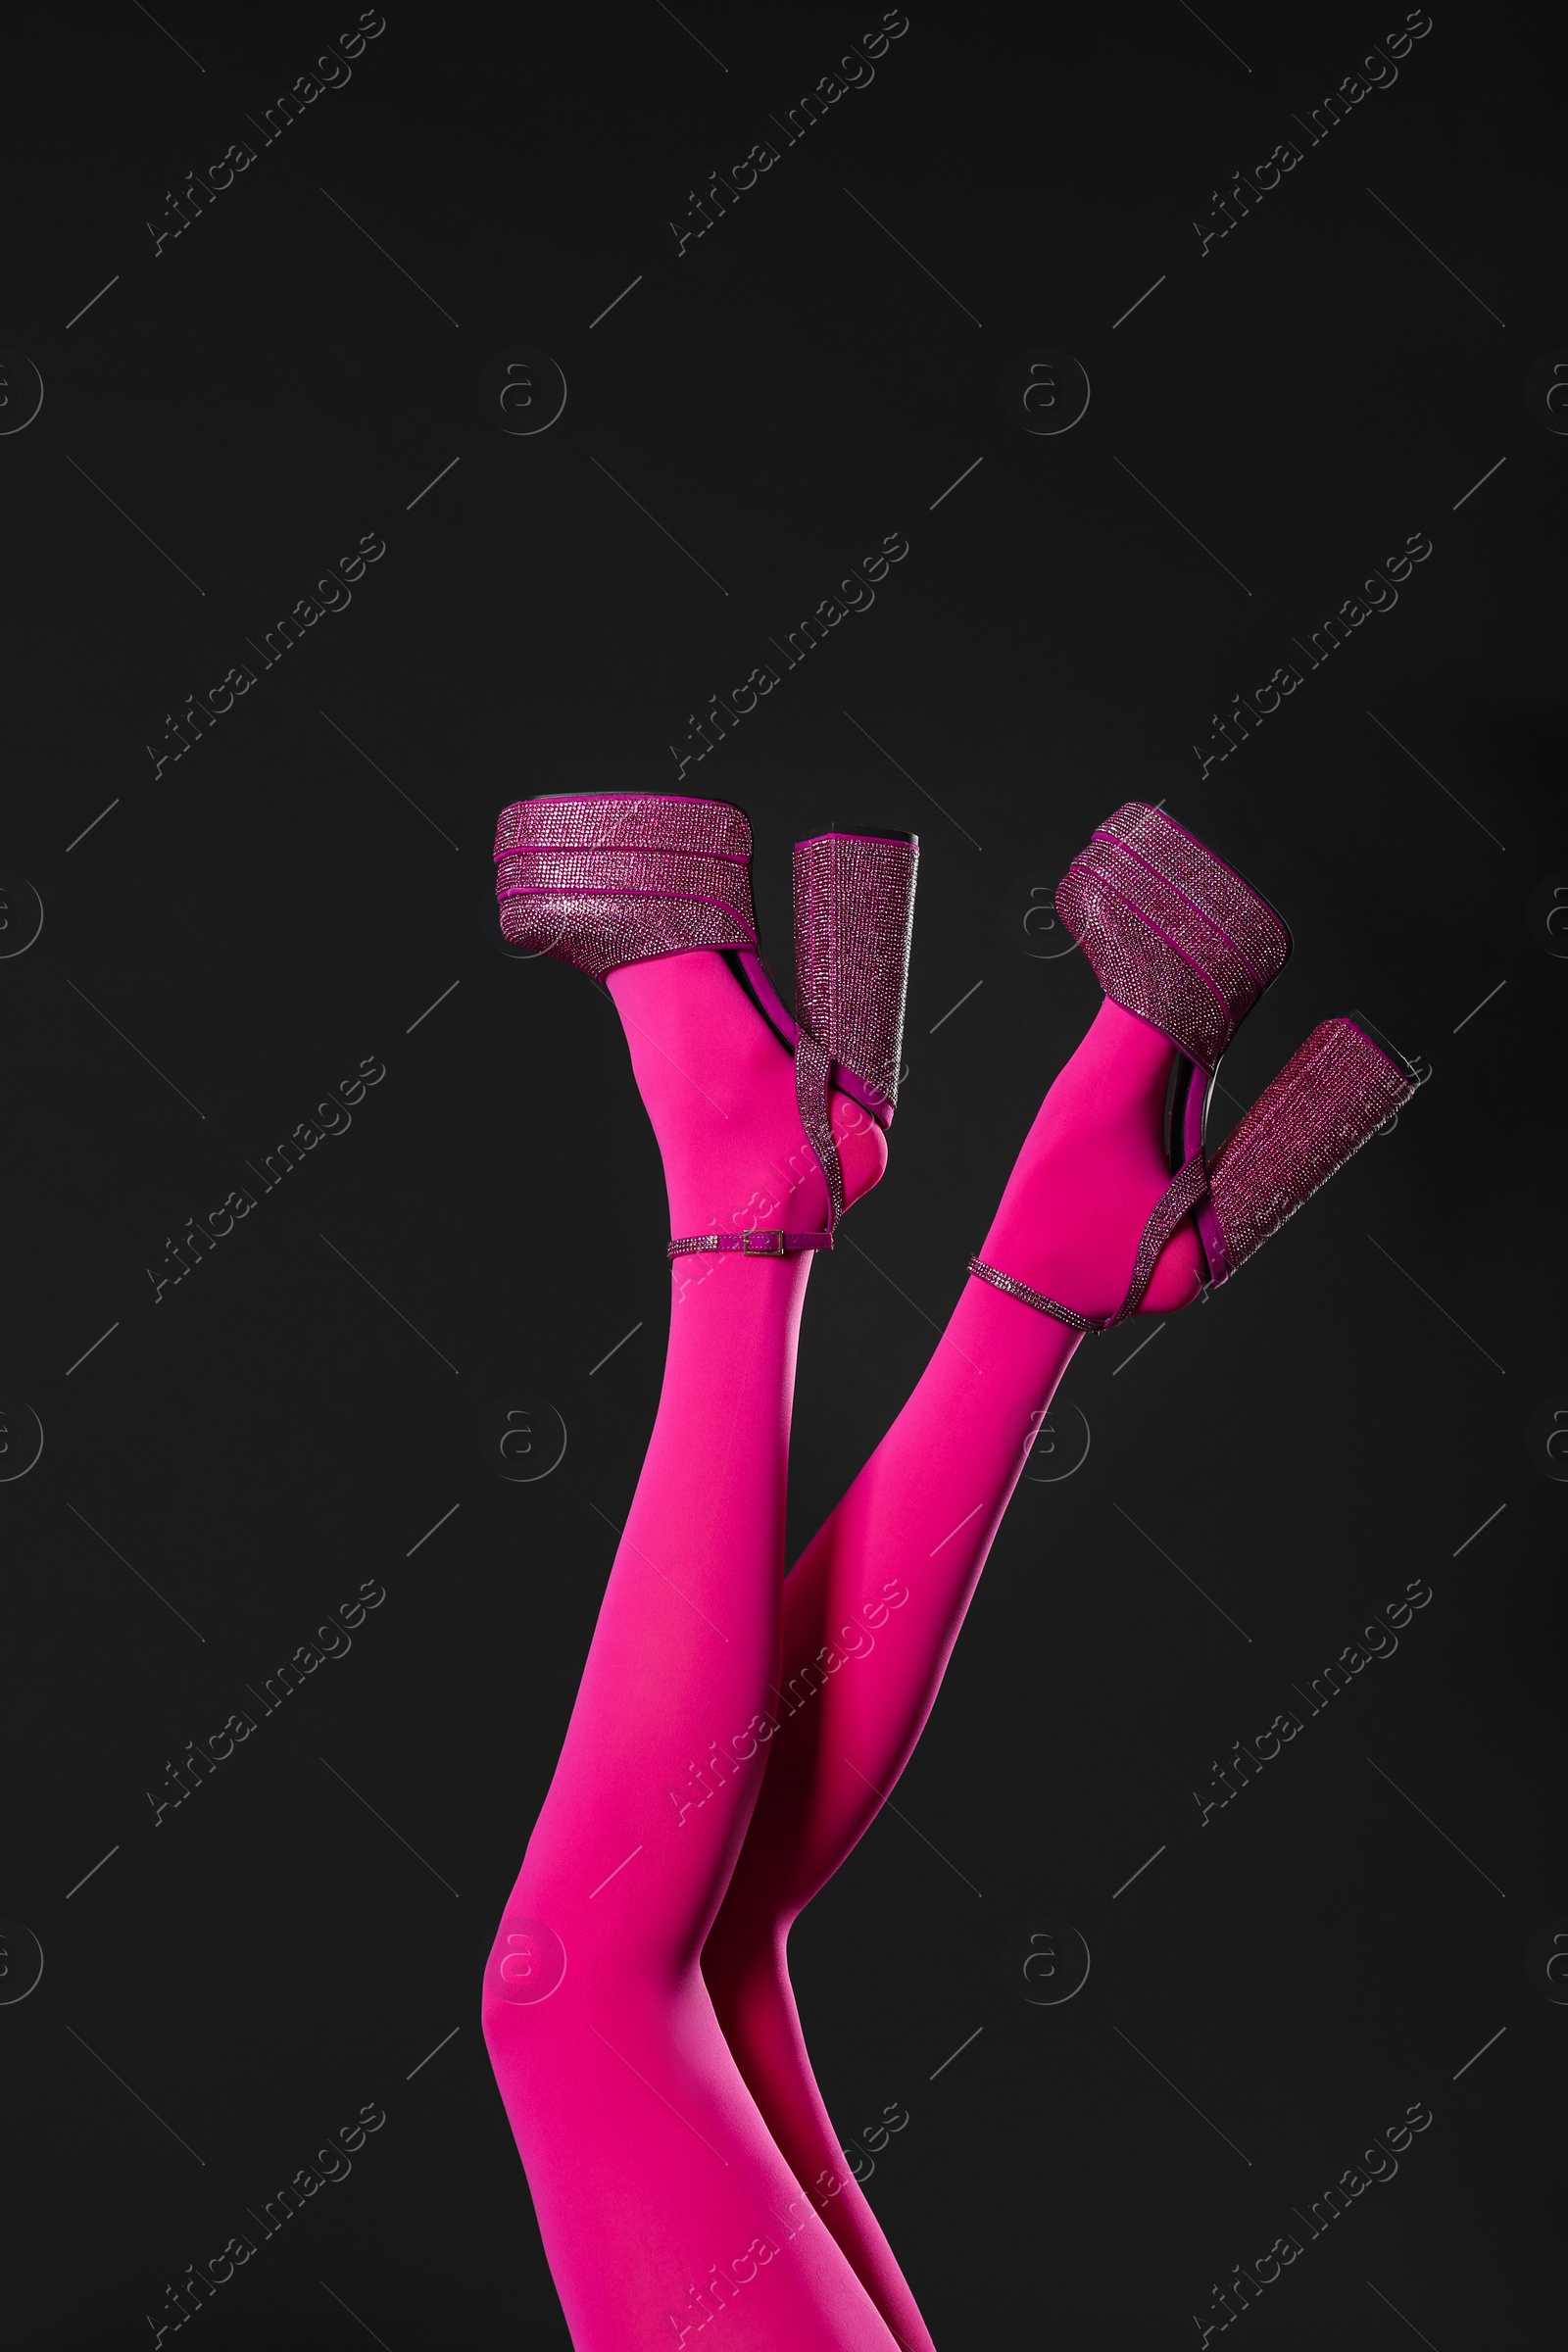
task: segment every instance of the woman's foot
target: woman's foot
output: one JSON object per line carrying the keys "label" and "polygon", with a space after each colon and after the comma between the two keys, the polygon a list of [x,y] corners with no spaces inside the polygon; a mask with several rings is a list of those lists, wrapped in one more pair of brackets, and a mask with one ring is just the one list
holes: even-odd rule
{"label": "woman's foot", "polygon": [[[743,984],[733,959],[724,952],[702,950],[622,965],[606,981],[626,1033],[637,1084],[662,1150],[673,1236],[772,1226],[799,1233],[826,1230],[829,1208],[826,1183],[803,1129],[796,1090],[795,1059]],[[842,1165],[846,1207],[872,1188],[887,1167],[887,1144],[881,1127],[860,1105],[835,1091],[829,1105]]]}
{"label": "woman's foot", "polygon": [[[1113,1315],[1126,1296],[1144,1224],[1172,1180],[1164,1141],[1165,1104],[1178,1051],[1163,1034],[1106,998],[1080,1047],[1051,1087],[1014,1168],[979,1256],[1026,1285],[1089,1317]],[[1137,1312],[1168,1313],[1196,1298],[1207,1274],[1196,1228],[1186,1219],[1166,1244]]]}

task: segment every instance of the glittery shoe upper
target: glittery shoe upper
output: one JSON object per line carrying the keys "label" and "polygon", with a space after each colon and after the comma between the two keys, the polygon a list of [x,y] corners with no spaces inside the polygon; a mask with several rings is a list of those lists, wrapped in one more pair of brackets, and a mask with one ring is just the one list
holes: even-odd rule
{"label": "glittery shoe upper", "polygon": [[1126,804],[1098,827],[1089,846],[1074,858],[1056,893],[1056,910],[1087,956],[1105,995],[1163,1032],[1205,1071],[1212,1071],[1241,1020],[1284,965],[1290,952],[1290,935],[1276,912],[1228,866],[1161,810],[1135,802]]}
{"label": "glittery shoe upper", "polygon": [[1205,1219],[1200,1225],[1214,1282],[1223,1282],[1296,1212],[1415,1091],[1409,1077],[1350,1019],[1338,1016],[1319,1025],[1242,1118],[1221,1147],[1208,1172],[1208,1207],[1217,1238]]}
{"label": "glittery shoe upper", "polygon": [[884,1105],[878,1115],[890,1119],[897,1094],[918,853],[914,839],[832,833],[797,844],[794,851],[796,989],[798,1016],[835,1064],[846,1065]]}
{"label": "glittery shoe upper", "polygon": [[663,795],[578,795],[542,797],[511,804],[499,818],[495,851],[500,926],[510,945],[570,962],[599,982],[620,965],[697,947],[758,949],[749,874],[752,833],[744,813],[728,804]]}

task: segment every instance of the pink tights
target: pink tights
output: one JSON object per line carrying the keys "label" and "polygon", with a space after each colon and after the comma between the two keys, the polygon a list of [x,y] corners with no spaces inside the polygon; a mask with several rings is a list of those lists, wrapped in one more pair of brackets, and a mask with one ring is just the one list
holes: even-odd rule
{"label": "pink tights", "polygon": [[[810,1257],[746,1260],[727,1254],[675,1260],[669,1348],[656,1426],[608,1586],[561,1758],[484,1972],[483,2030],[576,2352],[686,2345],[722,2310],[727,2352],[930,2351],[931,2339],[878,2226],[845,2165],[807,2056],[784,1958],[790,1925],[861,1838],[913,1749],[1033,1435],[1079,1339],[1070,1329],[971,1279],[908,1404],[786,1580],[783,1573],[785,1481],[798,1333]],[[675,1234],[752,1222],[808,1229],[826,1224],[825,1186],[801,1139],[791,1059],[716,953],[701,952],[623,968],[610,982],[662,1154]],[[1144,1220],[1167,1181],[1159,1132],[1174,1050],[1155,1032],[1107,1002],[1036,1117],[980,1255],[1090,1314],[1118,1304]],[[832,1107],[852,1201],[882,1174],[882,1133],[837,1095]],[[1185,1226],[1164,1251],[1146,1307],[1166,1312],[1197,1290],[1198,1244]]]}

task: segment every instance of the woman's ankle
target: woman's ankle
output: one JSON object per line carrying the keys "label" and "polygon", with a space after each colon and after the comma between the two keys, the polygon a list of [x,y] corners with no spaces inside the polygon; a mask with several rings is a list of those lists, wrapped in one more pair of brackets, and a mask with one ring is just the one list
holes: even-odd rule
{"label": "woman's ankle", "polygon": [[[621,966],[607,983],[625,1031],[638,1086],[662,1156],[674,1234],[776,1225],[788,1230],[820,1231],[828,1222],[827,1185],[803,1129],[797,1098],[794,1055],[759,1007],[722,951],[697,951]],[[858,1103],[835,1092],[829,1109],[841,1158],[846,1206],[871,1189],[886,1167],[887,1148],[881,1127]]]}
{"label": "woman's ankle", "polygon": [[[988,1262],[1083,1314],[1112,1314],[1125,1297],[1143,1225],[1171,1179],[1164,1138],[1165,1105],[1178,1051],[1161,1033],[1106,999],[1084,1040],[1049,1091],[1019,1156],[980,1254]],[[1163,1251],[1140,1312],[1167,1312],[1196,1296],[1202,1279],[1202,1256],[1195,1230],[1184,1222]]]}

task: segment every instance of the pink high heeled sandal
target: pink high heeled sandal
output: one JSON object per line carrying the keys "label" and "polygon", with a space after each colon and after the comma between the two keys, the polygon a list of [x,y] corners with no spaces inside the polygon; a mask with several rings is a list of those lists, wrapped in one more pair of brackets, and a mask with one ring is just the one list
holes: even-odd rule
{"label": "pink high heeled sandal", "polygon": [[1232,1130],[1211,1162],[1204,1157],[1203,1134],[1217,1067],[1240,1023],[1282,968],[1291,952],[1291,937],[1277,912],[1231,868],[1160,809],[1130,802],[1105,819],[1056,890],[1056,910],[1088,957],[1105,995],[1169,1038],[1180,1051],[1168,1131],[1171,1182],[1145,1225],[1122,1304],[1109,1316],[1088,1316],[974,1257],[967,1271],[1022,1302],[1085,1333],[1112,1328],[1136,1313],[1166,1244],[1189,1216],[1197,1229],[1211,1287],[1223,1285],[1411,1096],[1421,1079],[1349,1016],[1322,1022]]}
{"label": "pink high heeled sandal", "polygon": [[827,833],[794,845],[797,1021],[774,988],[760,947],[751,891],[752,831],[744,811],[725,802],[647,794],[555,794],[513,803],[500,813],[495,850],[500,926],[509,944],[572,964],[600,984],[620,965],[706,949],[723,952],[756,1004],[794,1058],[802,1126],[828,1185],[829,1222],[825,1232],[799,1233],[767,1228],[675,1238],[667,1255],[718,1251],[758,1257],[833,1248],[833,1229],[844,1210],[843,1171],[828,1110],[830,1089],[850,1097],[887,1129],[896,1103],[918,852],[914,835]]}

